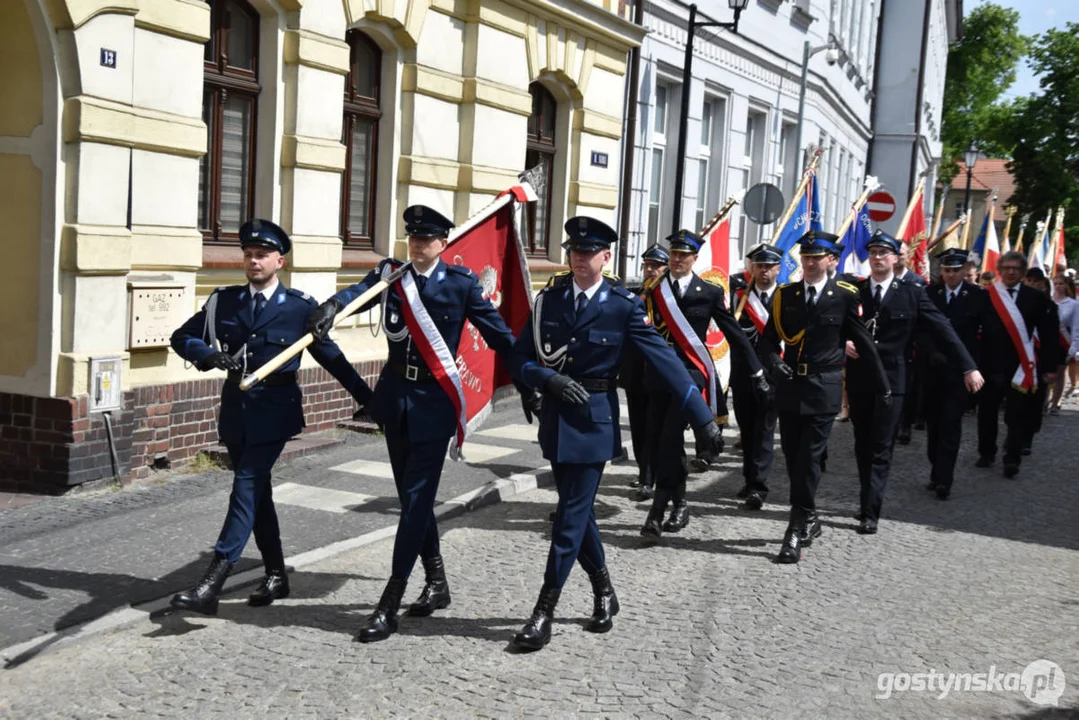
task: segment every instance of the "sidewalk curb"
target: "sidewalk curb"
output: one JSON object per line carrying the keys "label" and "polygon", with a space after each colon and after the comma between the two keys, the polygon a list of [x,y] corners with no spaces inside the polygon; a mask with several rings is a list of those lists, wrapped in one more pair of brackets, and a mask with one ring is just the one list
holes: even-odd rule
{"label": "sidewalk curb", "polygon": [[[5,669],[16,667],[35,657],[46,654],[101,633],[129,625],[168,609],[173,592],[166,595],[112,611],[98,618],[56,631],[1,649],[0,654]],[[513,497],[539,488],[553,485],[549,464],[524,473],[516,473],[506,478],[499,479],[450,499],[436,506],[434,512],[438,520],[449,520],[479,509],[498,504]],[[396,524],[307,551],[286,559],[286,564],[294,571],[394,536],[396,532]],[[263,578],[262,567],[256,568],[230,576],[225,596],[256,583]]]}

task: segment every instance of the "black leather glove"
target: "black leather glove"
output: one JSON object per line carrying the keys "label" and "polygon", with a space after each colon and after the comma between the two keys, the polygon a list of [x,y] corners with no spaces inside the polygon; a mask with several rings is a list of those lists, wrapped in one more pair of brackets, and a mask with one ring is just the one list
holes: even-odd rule
{"label": "black leather glove", "polygon": [[761,372],[759,375],[753,378],[754,382],[754,391],[760,401],[767,401],[771,396],[773,392],[773,388],[765,373]]}
{"label": "black leather glove", "polygon": [[780,380],[791,380],[794,376],[794,372],[792,368],[783,361],[779,360],[773,365],[772,370],[775,377]]}
{"label": "black leather glove", "polygon": [[532,424],[533,420],[533,416],[538,416],[542,409],[543,397],[541,392],[533,391],[530,393],[521,393],[520,397],[524,414],[528,423]]}
{"label": "black leather glove", "polygon": [[326,340],[333,327],[333,320],[343,307],[340,302],[332,297],[314,309],[308,317],[306,328],[319,342]]}
{"label": "black leather glove", "polygon": [[893,406],[893,399],[892,395],[890,391],[886,391],[878,395],[878,400],[882,408],[889,409]]}
{"label": "black leather glove", "polygon": [[243,368],[242,364],[236,359],[226,353],[218,351],[206,358],[202,363],[202,370],[219,369],[234,372],[240,372]]}
{"label": "black leather glove", "polygon": [[702,426],[693,428],[695,439],[695,448],[698,455],[706,452],[710,453],[714,456],[718,456],[723,451],[724,443],[721,430],[715,422],[711,421]]}
{"label": "black leather glove", "polygon": [[571,378],[565,375],[559,374],[554,374],[545,383],[545,389],[564,402],[575,405],[582,405],[588,402],[590,395],[583,387]]}

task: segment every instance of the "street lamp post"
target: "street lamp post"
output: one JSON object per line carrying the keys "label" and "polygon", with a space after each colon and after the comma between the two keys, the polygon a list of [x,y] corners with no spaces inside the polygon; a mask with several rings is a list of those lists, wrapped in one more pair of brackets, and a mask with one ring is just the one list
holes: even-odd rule
{"label": "street lamp post", "polygon": [[973,141],[972,141],[968,149],[964,152],[964,161],[967,167],[967,178],[964,203],[964,212],[970,212],[971,193],[972,185],[972,170],[978,158],[979,151]]}
{"label": "street lamp post", "polygon": [[804,122],[804,112],[807,87],[809,61],[813,55],[826,50],[838,50],[833,41],[819,46],[812,46],[808,40],[804,43],[803,57],[801,69],[800,89],[796,133],[797,148],[798,152],[802,152],[802,142]]}
{"label": "street lamp post", "polygon": [[695,3],[689,6],[690,10],[682,82],[681,111],[679,129],[675,178],[675,200],[672,218],[672,234],[680,229],[683,198],[686,140],[694,40],[696,29],[704,27],[718,27],[728,29],[737,34],[739,19],[749,0],[728,0],[728,5],[734,12],[734,21],[729,23],[717,22],[697,22],[697,7]]}

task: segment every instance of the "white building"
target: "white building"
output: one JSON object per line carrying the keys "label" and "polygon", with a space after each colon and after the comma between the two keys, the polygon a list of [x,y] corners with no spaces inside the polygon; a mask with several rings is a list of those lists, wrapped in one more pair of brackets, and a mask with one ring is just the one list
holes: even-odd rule
{"label": "white building", "polygon": [[869,162],[871,173],[877,176],[897,201],[897,214],[890,220],[882,223],[882,228],[890,232],[895,230],[920,174],[928,168],[925,212],[932,217],[933,192],[942,150],[941,133],[943,97],[949,44],[961,34],[962,0],[904,0],[886,2],[882,11],[878,58],[874,82],[876,97],[873,113],[874,137],[870,145]]}
{"label": "white building", "polygon": [[[796,136],[802,57],[806,40],[814,47],[834,43],[836,51],[815,53],[809,63],[802,146],[817,145],[825,149],[818,170],[821,209],[825,229],[836,230],[862,188],[872,131],[870,79],[874,77],[880,0],[751,0],[741,17],[737,34],[716,27],[696,31],[689,106],[681,226],[698,231],[730,195],[740,199],[745,190],[761,181],[776,184],[789,201],[801,175],[801,157]],[[688,24],[688,3],[657,0],[646,3],[644,24],[649,33],[642,46],[631,212],[627,246],[627,275],[638,275],[641,252],[651,243],[672,233],[674,178],[685,47]],[[730,268],[739,268],[744,250],[757,242],[770,240],[775,225],[758,227],[738,207],[733,211]],[[733,16],[726,0],[709,0],[698,3],[698,22],[729,22]]]}

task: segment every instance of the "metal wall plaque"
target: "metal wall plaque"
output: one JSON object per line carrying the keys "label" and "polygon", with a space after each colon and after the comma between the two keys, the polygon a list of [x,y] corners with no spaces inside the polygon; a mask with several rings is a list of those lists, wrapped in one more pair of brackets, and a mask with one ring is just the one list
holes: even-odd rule
{"label": "metal wall plaque", "polygon": [[189,318],[190,304],[186,300],[186,291],[185,287],[131,287],[129,349],[167,347],[172,333]]}
{"label": "metal wall plaque", "polygon": [[591,151],[591,165],[604,168],[608,168],[608,155],[609,154],[597,151]]}
{"label": "metal wall plaque", "polygon": [[96,357],[90,359],[89,412],[94,412],[117,409],[121,406],[122,390],[122,370],[123,362],[121,357]]}
{"label": "metal wall plaque", "polygon": [[116,69],[117,55],[116,51],[104,48],[100,48],[100,65],[104,67]]}

